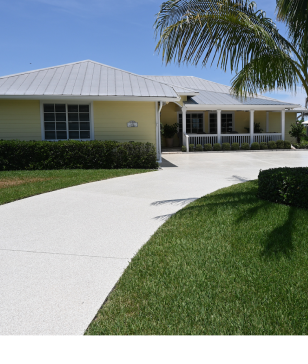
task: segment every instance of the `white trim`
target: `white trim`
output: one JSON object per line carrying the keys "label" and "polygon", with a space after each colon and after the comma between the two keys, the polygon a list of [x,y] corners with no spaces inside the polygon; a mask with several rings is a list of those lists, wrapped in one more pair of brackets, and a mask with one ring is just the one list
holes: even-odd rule
{"label": "white trim", "polygon": [[185,103],[187,104],[185,104],[187,110],[190,111],[200,110],[201,111],[214,111],[218,110],[225,111],[247,111],[251,110],[266,111],[278,111],[293,107],[295,108],[301,106],[295,104],[291,106],[283,104],[279,105],[202,105],[198,104],[194,105]]}
{"label": "white trim", "polygon": [[[44,107],[43,109],[44,104],[50,103],[55,104],[65,104],[66,106],[66,118],[67,132],[67,136],[69,136],[68,123],[68,111],[67,107],[68,103],[63,102],[63,100],[53,100],[47,101],[49,100],[43,101],[41,99],[40,103],[40,107],[41,129],[41,140],[44,141],[46,140],[45,138],[44,117]],[[72,139],[75,140],[85,141],[94,140],[95,133],[94,132],[94,125],[93,106],[93,102],[88,102],[86,101],[83,103],[89,105],[90,131],[90,139]],[[81,100],[79,101],[74,100],[76,101],[70,101],[69,104],[82,104]],[[49,141],[60,141],[57,139],[53,139],[55,140],[48,140]],[[61,139],[61,141],[69,140],[68,138],[66,139]]]}
{"label": "white trim", "polygon": [[269,131],[269,113],[267,110],[266,115],[266,133],[270,132]]}
{"label": "white trim", "polygon": [[285,110],[282,110],[281,113],[281,128],[282,140],[285,140]]}
{"label": "white trim", "polygon": [[253,142],[254,138],[254,110],[250,110],[250,120],[249,118],[250,125],[249,123],[250,127],[250,146]]}
{"label": "white trim", "polygon": [[44,100],[44,102],[51,101],[55,102],[57,100],[61,99],[61,103],[66,103],[67,101],[71,102],[73,101],[80,102],[82,101],[90,103],[92,101],[134,101],[138,102],[139,101],[146,102],[159,101],[172,102],[181,101],[181,98],[157,96],[157,97],[133,96],[86,96],[82,95],[76,96],[68,95],[70,96],[61,95],[57,95],[53,96],[49,95],[36,95],[31,96],[17,95],[6,95],[4,96],[0,95],[0,99],[16,100]]}
{"label": "white trim", "polygon": [[[232,130],[234,130],[235,118],[235,112],[233,111],[223,111],[222,110],[221,115],[226,114],[232,114]],[[210,114],[218,115],[216,114],[218,113],[211,111],[209,111],[208,114],[208,133],[210,133]]]}

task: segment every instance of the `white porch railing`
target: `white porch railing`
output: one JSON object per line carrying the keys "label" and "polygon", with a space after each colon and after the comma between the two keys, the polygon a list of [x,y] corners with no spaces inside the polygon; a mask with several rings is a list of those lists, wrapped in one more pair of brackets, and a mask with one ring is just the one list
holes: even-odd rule
{"label": "white porch railing", "polygon": [[259,134],[254,134],[254,139],[253,137],[254,142],[259,142],[257,143],[265,142],[281,140],[282,138],[282,134],[280,133],[263,133]]}
{"label": "white porch railing", "polygon": [[[189,144],[194,144],[195,147],[199,143],[203,146],[206,144],[211,144],[213,145],[218,142],[218,134],[185,134],[186,140],[187,148],[189,148]],[[250,143],[250,134],[246,133],[242,134],[221,134],[221,143],[239,143],[240,147],[244,143]],[[260,134],[254,134],[253,141],[258,143],[262,142],[275,141],[282,139],[282,133],[262,133]]]}
{"label": "white porch railing", "polygon": [[197,144],[201,144],[203,146],[206,144],[212,144],[212,145],[218,142],[218,138],[217,134],[207,134],[209,135],[203,134],[188,134],[189,142],[189,144],[193,144],[196,146]]}

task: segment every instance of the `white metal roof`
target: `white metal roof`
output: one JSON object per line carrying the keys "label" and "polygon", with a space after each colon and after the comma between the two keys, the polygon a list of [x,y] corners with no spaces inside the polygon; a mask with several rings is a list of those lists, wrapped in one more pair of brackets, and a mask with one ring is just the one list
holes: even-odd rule
{"label": "white metal roof", "polygon": [[0,96],[80,96],[116,96],[139,97],[180,98],[173,87],[167,84],[112,67],[89,60],[79,62],[21,73],[19,74],[0,77]]}
{"label": "white metal roof", "polygon": [[282,106],[284,105],[292,107],[298,106],[297,105],[285,102],[261,95],[244,98],[233,96],[230,92],[231,87],[196,77],[192,76],[145,76],[155,80],[168,83],[173,85],[174,88],[176,86],[189,88],[198,92],[198,94],[188,99],[186,103],[188,105],[243,105],[271,105]]}

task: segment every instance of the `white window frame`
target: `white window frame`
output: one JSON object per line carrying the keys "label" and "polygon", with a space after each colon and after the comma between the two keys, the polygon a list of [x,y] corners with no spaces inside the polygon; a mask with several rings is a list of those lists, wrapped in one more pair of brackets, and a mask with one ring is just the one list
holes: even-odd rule
{"label": "white window frame", "polygon": [[[92,102],[81,100],[76,101],[76,100],[70,101],[72,100],[41,100],[40,103],[40,107],[41,129],[41,140],[43,141],[47,140],[45,138],[44,113],[44,104],[65,104],[66,106],[66,120],[67,126],[68,128],[68,116],[67,105],[89,105],[90,133],[90,139],[71,139],[70,140],[85,141],[94,140],[94,131],[93,110],[93,102]],[[48,141],[62,141],[69,140],[69,139],[54,139],[52,140],[48,139]],[[69,130],[67,129],[67,133],[69,133]]]}
{"label": "white window frame", "polygon": [[[186,118],[187,116],[187,115],[192,114],[202,114],[203,116],[203,130],[205,130],[205,112],[203,111],[188,111],[190,112],[186,112]],[[179,116],[181,113],[182,115],[182,111],[177,111],[177,122],[179,126]],[[188,134],[193,134],[193,133],[187,130],[186,129],[187,134],[190,133]],[[187,121],[186,123],[186,128],[187,126]],[[178,128],[178,133],[179,131],[179,127]]]}
{"label": "white window frame", "polygon": [[[231,114],[232,116],[232,130],[234,130],[234,113],[233,111],[227,112],[225,111],[221,113],[221,115],[226,114]],[[210,115],[213,114],[217,115],[217,112],[210,111],[212,112],[208,112],[208,133],[210,133]]]}

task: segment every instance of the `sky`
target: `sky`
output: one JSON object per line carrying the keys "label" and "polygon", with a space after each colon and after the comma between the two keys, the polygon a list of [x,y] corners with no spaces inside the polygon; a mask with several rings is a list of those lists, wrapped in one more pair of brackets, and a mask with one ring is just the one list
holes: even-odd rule
{"label": "sky", "polygon": [[[217,69],[216,65],[209,67],[171,64],[167,66],[162,63],[161,55],[155,52],[156,41],[153,26],[162,1],[158,0],[116,0],[112,1],[102,0],[12,0],[8,1],[0,0],[1,6],[1,16],[0,27],[2,36],[1,41],[0,76],[12,74],[74,62],[88,59],[142,75],[186,75],[199,77],[216,82],[229,85],[234,74]],[[284,92],[265,94],[284,101],[304,105],[305,94],[298,88],[296,95]],[[258,8],[266,12],[267,16],[275,20],[275,0],[256,0]],[[285,34],[285,26],[281,23],[277,23],[278,28]]]}

